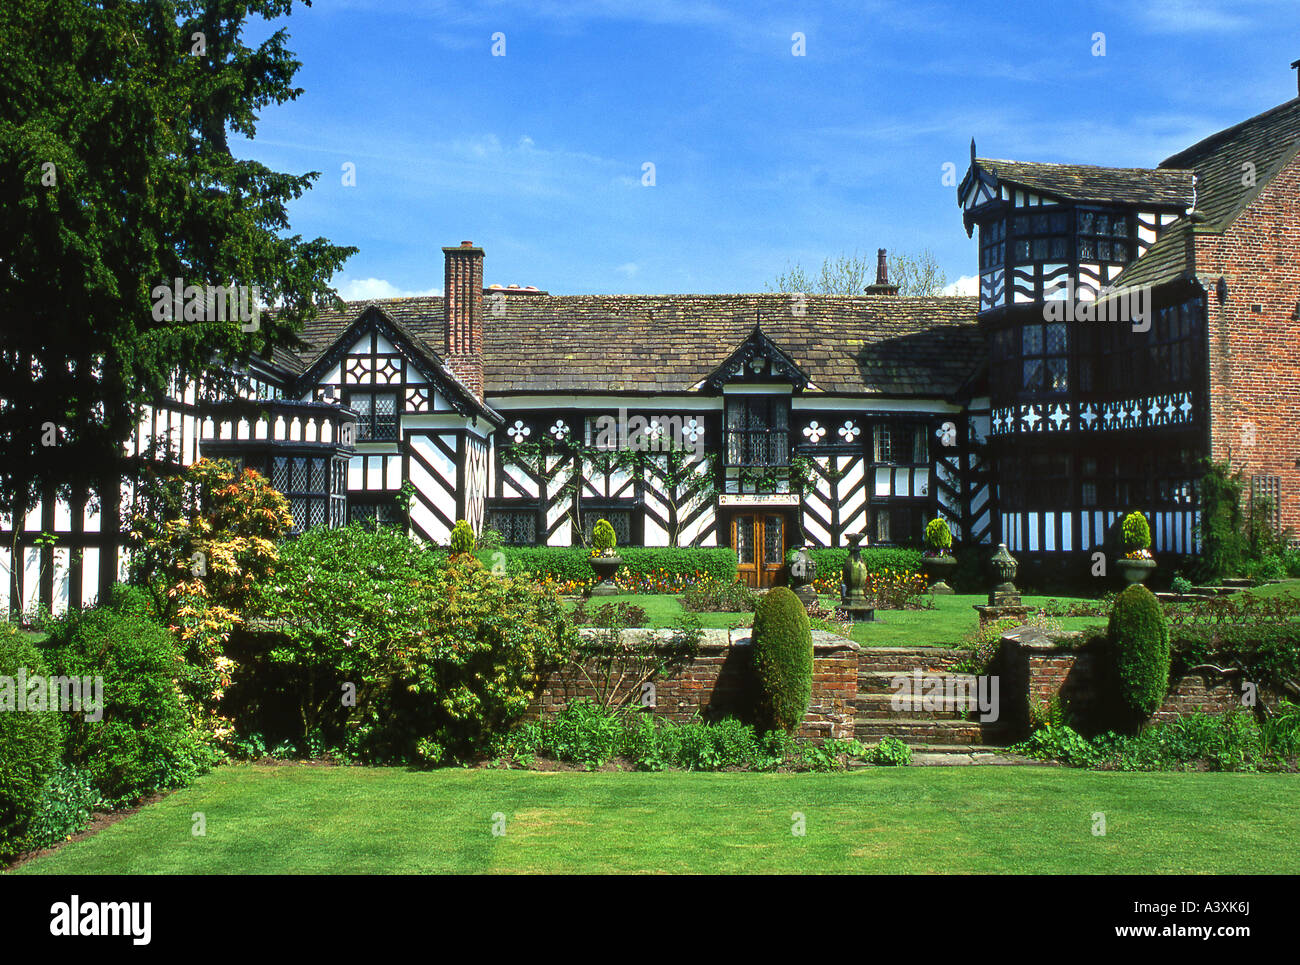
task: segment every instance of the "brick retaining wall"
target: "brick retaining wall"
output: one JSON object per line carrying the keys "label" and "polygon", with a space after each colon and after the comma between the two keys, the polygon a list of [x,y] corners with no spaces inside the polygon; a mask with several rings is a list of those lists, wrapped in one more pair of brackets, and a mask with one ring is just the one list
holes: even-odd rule
{"label": "brick retaining wall", "polygon": [[[748,630],[707,630],[694,660],[672,671],[666,678],[655,680],[655,714],[681,723],[699,717],[710,722],[731,716],[752,723],[758,696],[756,678],[752,669],[752,649]],[[858,644],[822,631],[815,631],[811,705],[797,736],[809,738],[852,738],[858,685]],[[577,669],[570,666],[552,675],[542,686],[527,715],[532,718],[557,712],[578,696],[595,697],[594,689]],[[644,634],[646,630],[628,630],[628,634]]]}
{"label": "brick retaining wall", "polygon": [[[1096,643],[1084,643],[1080,633],[1063,633],[1060,644],[1037,631],[1019,628],[1002,637],[1002,669],[1006,682],[1002,693],[1017,703],[1009,708],[1013,720],[1027,733],[1031,707],[1045,708],[1053,698],[1060,698],[1071,714],[1086,724],[1099,722],[1104,711],[1104,686],[1102,656]],[[1168,690],[1164,700],[1151,719],[1163,721],[1198,712],[1219,714],[1241,706],[1240,678],[1236,675],[1224,675],[1209,669],[1183,669],[1175,658]]]}

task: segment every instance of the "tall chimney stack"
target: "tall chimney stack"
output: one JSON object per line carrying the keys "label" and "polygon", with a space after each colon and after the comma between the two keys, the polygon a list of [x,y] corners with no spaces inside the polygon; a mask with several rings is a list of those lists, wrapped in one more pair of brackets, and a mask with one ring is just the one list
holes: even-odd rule
{"label": "tall chimney stack", "polygon": [[1300,60],[1291,63],[1291,68],[1297,70],[1297,84],[1298,92],[1300,92]]}
{"label": "tall chimney stack", "polygon": [[483,354],[483,266],[484,250],[464,240],[458,247],[444,247],[445,267],[444,302],[444,358],[449,369],[482,400],[484,393]]}
{"label": "tall chimney stack", "polygon": [[886,248],[879,248],[878,252],[877,273],[876,282],[865,289],[867,295],[898,295],[899,286],[890,284],[888,280],[888,269]]}

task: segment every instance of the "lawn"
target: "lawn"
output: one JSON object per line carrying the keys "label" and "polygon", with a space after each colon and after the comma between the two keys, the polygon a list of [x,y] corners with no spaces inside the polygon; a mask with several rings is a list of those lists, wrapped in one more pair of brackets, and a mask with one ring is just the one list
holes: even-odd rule
{"label": "lawn", "polygon": [[[987,594],[938,596],[934,597],[935,608],[930,610],[876,611],[877,622],[855,624],[851,634],[853,640],[864,646],[954,645],[978,627],[978,617],[973,605],[987,603]],[[1073,617],[1069,618],[1053,618],[1064,630],[1075,630],[1106,623],[1106,617]],[[1025,606],[1040,607],[1053,599],[1063,604],[1092,601],[1067,597],[1025,596],[1021,599]]]}
{"label": "lawn", "polygon": [[[850,637],[863,646],[883,646],[954,645],[977,627],[978,617],[972,606],[987,602],[987,595],[954,595],[936,597],[934,610],[877,611],[877,623],[855,624]],[[628,602],[646,609],[648,625],[667,628],[684,614],[677,596],[664,594],[626,594],[591,599],[587,604],[588,613],[606,602]],[[724,627],[752,622],[752,613],[705,613],[697,614],[703,627]],[[1063,629],[1081,629],[1089,625],[1106,623],[1103,617],[1058,618]],[[1074,598],[1027,596],[1023,601],[1030,606],[1041,606],[1051,598],[1064,603],[1075,602]],[[838,604],[838,597],[824,594],[820,601],[830,609]]]}
{"label": "lawn", "polygon": [[[540,772],[447,769],[425,773],[399,769],[243,765],[223,768],[94,836],[16,869],[18,874],[427,873],[773,873],[782,872],[945,873],[1299,873],[1300,852],[1285,843],[1300,839],[1299,775],[1104,773],[1042,767],[882,768],[843,774]],[[206,837],[191,835],[196,811],[206,818]],[[1105,814],[1106,835],[1093,835],[1096,811]],[[792,835],[795,811],[803,815],[806,835]],[[504,835],[491,833],[503,816]]]}

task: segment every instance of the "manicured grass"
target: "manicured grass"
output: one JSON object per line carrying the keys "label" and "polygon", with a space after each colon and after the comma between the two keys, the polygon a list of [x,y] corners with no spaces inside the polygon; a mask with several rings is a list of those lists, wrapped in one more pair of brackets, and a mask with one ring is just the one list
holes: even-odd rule
{"label": "manicured grass", "polygon": [[[549,872],[682,873],[872,872],[877,873],[1298,873],[1300,852],[1284,843],[1300,839],[1299,775],[1105,773],[1040,767],[882,768],[844,774],[561,773],[453,769],[429,772],[388,769],[245,765],[223,768],[96,835],[17,869],[17,873],[113,874]],[[206,817],[206,837],[191,835],[196,811]],[[1093,836],[1096,811],[1105,815],[1106,835]],[[806,835],[792,835],[795,811],[804,816]],[[504,817],[504,835],[493,836],[494,814]]]}
{"label": "manicured grass", "polygon": [[[936,597],[934,610],[877,611],[877,623],[855,624],[850,637],[863,646],[885,646],[954,645],[977,627],[978,617],[972,605],[986,603],[986,595],[954,595]],[[648,626],[669,627],[684,614],[677,596],[662,594],[624,594],[590,599],[587,603],[588,613],[606,602],[628,602],[646,609]],[[696,614],[703,627],[724,627],[752,622],[752,613],[705,613]],[[1056,618],[1064,629],[1082,629],[1091,625],[1105,623],[1105,618],[1097,617]],[[1041,606],[1052,598],[1064,603],[1076,602],[1075,598],[1028,596],[1023,598],[1027,606]],[[820,601],[830,609],[838,605],[838,597],[823,594]]]}
{"label": "manicured grass", "polygon": [[[877,611],[876,617],[879,622],[855,624],[851,635],[853,640],[864,646],[895,646],[954,645],[978,627],[978,615],[972,606],[987,603],[987,595],[951,595],[934,597],[934,610]],[[1066,630],[1083,629],[1091,625],[1105,625],[1105,617],[1074,617],[1070,618],[1053,618]],[[1021,599],[1026,606],[1041,607],[1052,598],[1063,604],[1086,601],[1063,597],[1025,596]]]}
{"label": "manicured grass", "polygon": [[1267,598],[1285,596],[1300,597],[1300,579],[1291,579],[1279,583],[1269,584],[1251,588],[1244,592],[1256,597]]}

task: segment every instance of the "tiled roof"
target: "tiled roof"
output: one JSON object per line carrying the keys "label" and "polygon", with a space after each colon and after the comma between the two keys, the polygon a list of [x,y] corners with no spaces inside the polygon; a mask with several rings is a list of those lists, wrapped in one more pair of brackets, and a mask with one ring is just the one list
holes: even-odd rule
{"label": "tiled roof", "polygon": [[[1196,210],[1204,216],[1207,229],[1223,231],[1300,149],[1300,98],[1296,98],[1259,115],[1209,137],[1162,162],[1161,168],[1191,168],[1197,175]],[[1243,165],[1249,162],[1255,166],[1255,186],[1243,186]]]}
{"label": "tiled roof", "polygon": [[[1116,286],[1158,285],[1195,272],[1193,241],[1195,231],[1223,232],[1300,150],[1300,98],[1296,98],[1207,138],[1162,162],[1162,168],[1193,169],[1196,175],[1195,213],[1166,228],[1148,251],[1116,280]],[[1243,184],[1245,163],[1254,164],[1255,185]]]}
{"label": "tiled roof", "polygon": [[[485,310],[485,379],[488,396],[517,392],[685,392],[697,386],[750,334],[757,318],[765,334],[807,374],[817,390],[835,393],[948,397],[969,381],[985,352],[983,339],[975,324],[977,300],[971,297],[803,296],[803,315],[792,314],[789,294],[671,295],[511,296],[500,316]],[[373,301],[431,354],[441,340],[443,306],[441,296]],[[324,353],[369,302],[353,302],[345,312],[326,312],[301,332],[310,347],[304,354],[307,364]]]}
{"label": "tiled roof", "polygon": [[1118,168],[1070,164],[1039,163],[977,158],[975,163],[1001,180],[1010,182],[1028,189],[1062,199],[1089,202],[1188,207],[1192,198],[1192,178],[1190,170],[1135,168]]}

